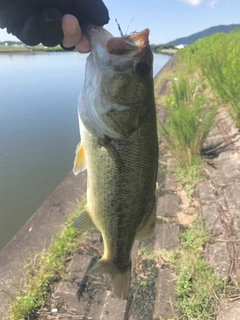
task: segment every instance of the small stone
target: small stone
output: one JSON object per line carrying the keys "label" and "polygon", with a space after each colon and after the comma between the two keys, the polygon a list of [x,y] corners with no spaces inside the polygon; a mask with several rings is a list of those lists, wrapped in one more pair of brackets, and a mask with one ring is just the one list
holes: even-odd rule
{"label": "small stone", "polygon": [[175,287],[176,285],[176,275],[168,270],[169,269],[162,269],[158,268],[158,278],[156,287],[157,287],[156,299],[155,303],[154,314],[154,318],[157,319],[160,317],[162,319],[170,319],[174,318],[174,311],[173,306],[175,305],[176,295]]}
{"label": "small stone", "polygon": [[203,205],[202,207],[202,211],[206,229],[214,236],[217,236],[223,234],[224,230],[224,228],[221,222],[219,212],[216,204],[212,203],[213,204]]}
{"label": "small stone", "polygon": [[227,275],[228,275],[230,268],[231,260],[229,256],[229,252],[228,252],[226,243],[224,242],[219,242],[221,243],[216,243],[210,246],[208,251],[209,255],[209,261],[212,266],[219,275],[219,276],[223,277]]}
{"label": "small stone", "polygon": [[118,320],[124,320],[124,316],[127,303],[127,301],[126,300],[122,300],[118,298],[110,291],[106,291],[99,295],[98,294],[98,299],[94,299],[98,301],[92,305],[89,313],[88,316],[91,319],[96,319],[113,320],[111,319]]}
{"label": "small stone", "polygon": [[240,301],[235,301],[229,304],[223,309],[220,310],[217,320],[239,320],[240,318]]}
{"label": "small stone", "polygon": [[168,173],[166,176],[165,181],[165,189],[175,189],[177,185],[178,181],[178,179],[177,175],[172,173]]}
{"label": "small stone", "polygon": [[156,250],[163,250],[161,249],[170,250],[176,250],[180,245],[179,237],[180,229],[178,225],[170,224],[171,223],[164,224],[166,223],[157,223],[155,227],[155,231],[154,248]]}
{"label": "small stone", "polygon": [[211,181],[207,180],[200,183],[199,188],[199,196],[200,200],[205,201],[210,201],[215,199],[214,190],[213,185],[212,187]]}
{"label": "small stone", "polygon": [[232,153],[232,151],[227,151],[229,152],[221,153],[217,159],[215,159],[215,163],[218,169],[220,170],[215,170],[213,176],[219,183],[224,185],[230,183],[235,179],[239,179],[239,175],[240,171],[239,172],[240,164],[240,157],[238,153],[239,152]]}
{"label": "small stone", "polygon": [[240,212],[240,196],[239,198],[240,183],[235,183],[237,184],[233,184],[226,188],[225,194],[229,209],[230,213],[233,215],[237,214],[237,216]]}
{"label": "small stone", "polygon": [[157,216],[160,217],[160,216],[165,217],[174,217],[179,210],[180,200],[178,196],[174,194],[166,194],[163,196],[159,197],[157,205]]}

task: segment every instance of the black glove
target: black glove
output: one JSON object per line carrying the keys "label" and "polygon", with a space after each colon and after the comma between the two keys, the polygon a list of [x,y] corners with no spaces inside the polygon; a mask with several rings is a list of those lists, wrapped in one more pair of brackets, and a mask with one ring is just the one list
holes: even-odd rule
{"label": "black glove", "polygon": [[72,14],[79,20],[80,25],[87,23],[99,26],[106,24],[109,20],[108,11],[102,0],[0,0],[0,28],[7,28],[7,32],[14,35],[27,45],[34,46],[40,43],[46,46],[51,47],[62,43],[63,35],[61,20],[62,16],[66,14]]}

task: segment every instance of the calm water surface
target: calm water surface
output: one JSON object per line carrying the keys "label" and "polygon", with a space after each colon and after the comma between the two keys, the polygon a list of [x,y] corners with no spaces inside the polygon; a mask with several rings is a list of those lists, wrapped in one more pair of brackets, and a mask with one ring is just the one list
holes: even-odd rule
{"label": "calm water surface", "polygon": [[[85,62],[86,56],[75,52],[67,53],[13,54],[0,54],[0,251],[72,169],[76,146],[79,141],[79,136],[77,114],[77,102],[79,93],[83,85]],[[166,63],[170,57],[169,55],[154,55],[154,76]]]}

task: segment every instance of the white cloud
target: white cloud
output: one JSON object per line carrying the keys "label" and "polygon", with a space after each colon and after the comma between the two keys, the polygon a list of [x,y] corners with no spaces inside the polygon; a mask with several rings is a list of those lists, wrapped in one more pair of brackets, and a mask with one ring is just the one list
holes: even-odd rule
{"label": "white cloud", "polygon": [[182,0],[182,1],[191,5],[196,6],[200,5],[202,2],[202,0]]}
{"label": "white cloud", "polygon": [[213,8],[215,4],[216,4],[218,0],[183,0],[181,1],[192,6],[198,6],[202,4],[204,4],[211,7],[212,8]]}
{"label": "white cloud", "polygon": [[212,0],[209,5],[210,5],[211,8],[213,8],[215,4],[216,4],[218,0]]}

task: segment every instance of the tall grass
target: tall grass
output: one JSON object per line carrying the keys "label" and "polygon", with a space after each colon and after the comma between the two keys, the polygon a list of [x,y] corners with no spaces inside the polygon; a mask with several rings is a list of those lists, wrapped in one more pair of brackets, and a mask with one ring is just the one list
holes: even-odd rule
{"label": "tall grass", "polygon": [[204,74],[208,80],[212,88],[219,96],[224,103],[228,103],[232,106],[229,110],[231,115],[235,122],[237,127],[240,127],[240,48],[233,48],[229,53],[229,47],[227,51],[226,49],[221,55],[211,55],[202,65],[202,70]]}
{"label": "tall grass", "polygon": [[160,131],[173,155],[179,169],[185,172],[184,176],[186,176],[191,179],[197,179],[198,172],[201,162],[201,151],[206,137],[213,126],[217,108],[214,106],[209,105],[207,98],[201,94],[201,89],[194,84],[190,84],[184,77],[178,81],[173,83],[173,94],[167,99],[168,115],[168,121],[166,125],[161,125]]}
{"label": "tall grass", "polygon": [[237,45],[240,41],[240,30],[238,28],[229,34],[223,33],[218,33],[210,37],[207,37],[196,42],[187,48],[178,53],[181,59],[188,65],[189,72],[193,72],[193,70],[200,70],[207,79],[211,87],[221,99],[223,103],[227,103],[231,106],[229,110],[231,115],[235,122],[236,126],[240,128],[240,49]]}

